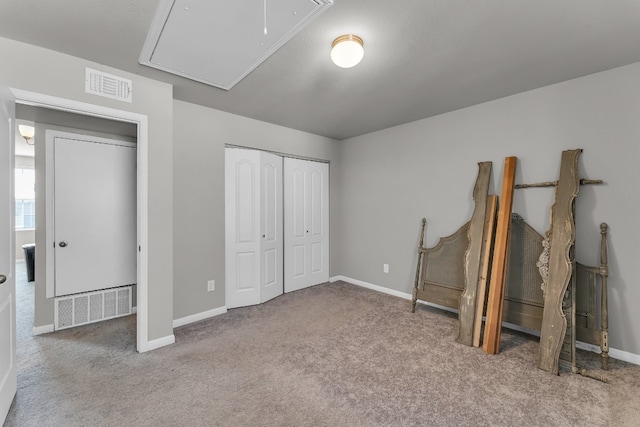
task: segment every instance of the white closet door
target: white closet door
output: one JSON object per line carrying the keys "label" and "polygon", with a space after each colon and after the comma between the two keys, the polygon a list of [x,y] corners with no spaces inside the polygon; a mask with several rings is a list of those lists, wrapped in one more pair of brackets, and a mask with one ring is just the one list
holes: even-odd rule
{"label": "white closet door", "polygon": [[261,249],[261,290],[260,302],[265,302],[282,294],[283,290],[283,214],[282,179],[283,159],[279,156],[260,152],[261,162]]}
{"label": "white closet door", "polygon": [[290,158],[284,158],[284,165],[285,255],[285,292],[289,292],[326,282],[329,278],[329,177],[329,164]]}
{"label": "white closet door", "polygon": [[53,142],[54,157],[53,168],[53,191],[55,274],[55,295],[59,296],[127,285],[136,283],[137,270],[136,193],[136,144],[86,136],[68,134],[69,137],[54,137]]}
{"label": "white closet door", "polygon": [[226,306],[232,308],[258,304],[269,300],[283,293],[283,244],[282,217],[283,213],[282,188],[282,157],[254,150],[227,148],[225,152],[226,163],[225,168],[225,206],[226,218],[225,222],[226,270]]}
{"label": "white closet door", "polygon": [[259,236],[260,228],[260,154],[256,151],[226,148],[225,153],[225,197],[226,231],[225,235],[226,257],[226,272],[225,276],[226,302],[228,308],[240,307],[260,303],[260,240]]}

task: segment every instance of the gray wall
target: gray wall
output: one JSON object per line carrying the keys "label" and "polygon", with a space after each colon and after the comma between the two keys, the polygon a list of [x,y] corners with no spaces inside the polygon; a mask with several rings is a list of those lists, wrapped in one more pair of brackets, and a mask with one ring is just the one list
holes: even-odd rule
{"label": "gray wall", "polygon": [[[225,306],[225,270],[224,175],[225,143],[330,161],[330,242],[337,240],[337,196],[339,192],[338,150],[340,144],[334,140],[179,101],[174,101],[174,269],[174,318],[177,319]],[[206,292],[206,281],[212,279],[216,280],[216,291]],[[331,272],[338,273],[334,266],[337,262],[332,256]]]}
{"label": "gray wall", "polygon": [[[470,218],[473,207],[471,195],[479,161],[493,161],[492,193],[499,194],[505,156],[514,155],[519,158],[516,183],[530,183],[557,179],[561,150],[584,147],[579,166],[580,175],[585,178],[604,179],[607,184],[600,186],[583,186],[577,199],[577,260],[594,265],[599,263],[599,223],[603,221],[610,225],[609,254],[610,271],[609,282],[610,346],[620,350],[640,355],[640,312],[636,306],[640,298],[640,265],[637,261],[640,233],[637,221],[640,199],[637,186],[640,181],[640,63],[623,67],[347,140],[341,145],[342,181],[338,213],[342,230],[333,249],[338,251],[336,271],[347,277],[409,293],[414,279],[420,218],[428,218],[426,245],[433,246],[439,238],[450,234]],[[517,190],[514,200],[514,212],[518,212],[541,233],[547,228],[554,193],[552,188]],[[390,274],[383,274],[383,263],[390,263]]]}
{"label": "gray wall", "polygon": [[[2,62],[0,69],[0,81],[10,87],[47,95],[143,114],[148,117],[149,144],[148,157],[149,170],[148,191],[148,234],[149,246],[148,250],[149,330],[149,341],[172,335],[173,291],[173,220],[172,167],[173,113],[172,86],[167,84],[45,49],[7,39],[0,38],[0,55]],[[133,103],[125,103],[84,93],[85,67],[89,67],[131,79],[133,83]],[[42,249],[36,248],[36,259],[40,258]],[[41,319],[36,318],[36,326],[42,326],[48,323],[39,323]]]}

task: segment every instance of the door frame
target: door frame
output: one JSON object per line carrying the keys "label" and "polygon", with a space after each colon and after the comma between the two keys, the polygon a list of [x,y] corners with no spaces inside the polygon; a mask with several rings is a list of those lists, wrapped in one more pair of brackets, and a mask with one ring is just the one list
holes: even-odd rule
{"label": "door frame", "polygon": [[10,88],[16,103],[91,116],[117,121],[137,124],[137,239],[138,243],[137,262],[137,308],[136,345],[137,351],[141,353],[151,350],[148,334],[149,329],[148,320],[149,307],[148,288],[148,151],[148,117],[142,114],[71,100],[14,88]]}

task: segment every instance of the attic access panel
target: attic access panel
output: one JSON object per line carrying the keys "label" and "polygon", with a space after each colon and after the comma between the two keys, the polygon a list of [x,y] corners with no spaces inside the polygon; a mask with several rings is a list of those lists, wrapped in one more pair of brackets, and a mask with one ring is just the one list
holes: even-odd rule
{"label": "attic access panel", "polygon": [[153,20],[139,59],[141,64],[223,89],[229,90],[313,20],[317,16],[333,4],[333,0],[209,0],[205,1],[189,0],[161,0]]}

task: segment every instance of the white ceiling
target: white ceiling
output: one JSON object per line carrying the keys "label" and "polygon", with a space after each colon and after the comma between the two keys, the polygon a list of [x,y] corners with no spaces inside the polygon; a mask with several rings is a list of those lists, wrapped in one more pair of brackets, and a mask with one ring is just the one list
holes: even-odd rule
{"label": "white ceiling", "polygon": [[[173,84],[174,98],[313,133],[343,139],[631,63],[640,61],[640,0],[335,0],[331,7],[229,91],[222,90],[140,65],[139,58],[158,0],[121,1],[115,0],[3,0],[0,4],[0,35],[69,54]],[[353,69],[339,69],[328,57],[333,38],[345,33],[355,33],[364,39],[366,53],[363,61]],[[263,0],[243,0],[252,8],[260,6]]]}

